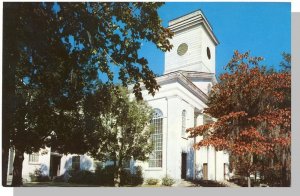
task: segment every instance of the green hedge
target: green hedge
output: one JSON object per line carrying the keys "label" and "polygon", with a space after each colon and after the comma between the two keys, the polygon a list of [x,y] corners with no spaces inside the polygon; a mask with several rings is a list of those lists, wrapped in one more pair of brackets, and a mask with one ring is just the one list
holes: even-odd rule
{"label": "green hedge", "polygon": [[143,180],[142,171],[141,166],[140,168],[139,166],[135,168],[135,174],[131,174],[129,170],[127,170],[123,169],[121,173],[121,180],[120,184],[123,185],[130,185],[135,186],[143,184],[144,178]]}
{"label": "green hedge", "polygon": [[43,175],[42,169],[36,169],[34,172],[34,173],[29,174],[31,181],[32,182],[46,182],[50,181],[50,180],[49,176],[45,175]]}
{"label": "green hedge", "polygon": [[89,184],[96,185],[97,183],[97,179],[95,173],[89,171],[83,170],[79,170],[81,171],[70,172],[71,176],[72,177],[70,177],[68,182],[72,183],[83,184]]}
{"label": "green hedge", "polygon": [[[106,186],[114,186],[114,173],[115,169],[114,166],[107,166],[104,168],[97,168],[95,172],[96,173],[89,171],[84,170],[76,171],[69,172],[71,176],[68,181],[68,182],[72,183],[83,184],[95,185]],[[135,186],[139,185],[143,183],[143,180],[142,171],[140,167],[136,167],[135,170],[136,170],[135,174],[131,174],[129,170],[122,169],[121,174],[121,181],[120,183],[122,186],[127,185]]]}

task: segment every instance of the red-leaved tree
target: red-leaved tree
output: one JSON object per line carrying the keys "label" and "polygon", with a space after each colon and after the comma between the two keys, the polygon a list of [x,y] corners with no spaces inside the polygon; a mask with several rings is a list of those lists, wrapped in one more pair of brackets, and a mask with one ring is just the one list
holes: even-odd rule
{"label": "red-leaved tree", "polygon": [[251,186],[250,175],[260,173],[262,179],[268,182],[275,180],[272,184],[288,186],[290,183],[290,155],[291,133],[291,75],[289,71],[282,71],[278,72],[259,65],[259,62],[264,59],[260,57],[250,57],[248,52],[242,54],[235,50],[232,60],[226,66],[227,73],[222,74],[219,79],[219,83],[214,86],[209,96],[208,106],[203,112],[217,120],[207,124],[188,129],[191,138],[200,135],[205,135],[204,139],[195,145],[195,148],[211,145],[218,150],[227,150],[230,154],[231,166],[237,174],[248,177],[248,186]]}

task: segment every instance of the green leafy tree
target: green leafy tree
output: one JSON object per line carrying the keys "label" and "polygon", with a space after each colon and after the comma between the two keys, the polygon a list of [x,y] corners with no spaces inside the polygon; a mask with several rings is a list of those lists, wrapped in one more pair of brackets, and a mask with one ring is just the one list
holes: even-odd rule
{"label": "green leafy tree", "polygon": [[[137,54],[143,39],[153,43],[162,51],[170,50],[171,46],[168,40],[172,35],[170,31],[162,26],[156,10],[164,3],[63,3],[59,3],[4,3],[3,16],[3,69],[4,73],[3,88],[4,119],[3,128],[3,180],[3,185],[6,186],[6,178],[8,150],[11,146],[15,151],[13,178],[12,186],[20,186],[22,182],[22,165],[24,154],[34,152],[46,146],[52,146],[54,150],[64,153],[80,153],[87,150],[86,142],[80,140],[84,135],[84,128],[81,123],[84,119],[80,106],[85,96],[93,93],[99,88],[99,84],[104,83],[112,84],[115,79],[119,79],[124,87],[130,83],[134,85],[134,94],[141,100],[141,93],[140,82],[144,83],[147,90],[153,95],[159,87],[156,82],[154,73],[149,69],[147,60]],[[114,67],[118,69],[118,73],[113,72]]]}
{"label": "green leafy tree", "polygon": [[[121,171],[126,161],[130,161],[132,157],[136,160],[140,160],[143,161],[147,159],[152,150],[152,145],[150,139],[152,131],[151,127],[149,125],[153,112],[150,106],[149,106],[143,101],[130,100],[127,89],[119,88],[112,90],[106,86],[96,93],[88,97],[85,103],[84,111],[87,117],[86,125],[89,132],[87,140],[89,152],[96,159],[104,161],[113,161],[115,169],[115,178],[114,180],[115,186],[120,186],[120,179]],[[102,101],[104,100],[110,100],[108,101]],[[100,110],[97,108],[103,108]]]}

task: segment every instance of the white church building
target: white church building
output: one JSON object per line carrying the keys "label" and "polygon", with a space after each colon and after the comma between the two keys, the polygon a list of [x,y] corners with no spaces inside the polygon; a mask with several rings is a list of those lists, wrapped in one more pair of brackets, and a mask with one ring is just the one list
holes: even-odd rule
{"label": "white church building", "polygon": [[[193,145],[201,140],[203,136],[194,138],[188,138],[185,129],[206,123],[206,121],[211,119],[203,114],[203,110],[207,105],[208,94],[212,86],[216,83],[215,70],[216,47],[219,43],[213,32],[212,28],[207,20],[201,11],[196,11],[173,20],[169,22],[169,27],[174,33],[174,37],[170,40],[173,45],[173,49],[165,54],[164,74],[156,78],[158,83],[161,87],[154,97],[145,90],[143,90],[143,98],[154,108],[155,114],[152,122],[155,128],[152,138],[154,145],[154,150],[147,162],[131,161],[131,165],[142,165],[144,178],[155,178],[159,179],[168,176],[178,180],[183,179],[225,180],[229,178],[229,154],[223,151],[217,151],[212,147],[202,147],[198,150],[193,149]],[[95,170],[95,165],[93,159],[86,155],[61,155],[54,152],[50,148],[31,155],[25,154],[25,158],[23,162],[23,179],[30,180],[29,175],[37,168],[43,167],[44,174],[52,177],[62,175],[70,168],[77,168],[89,170]],[[12,168],[13,152],[11,152],[8,171],[11,176]]]}
{"label": "white church building", "polygon": [[143,93],[144,100],[155,109],[155,115],[152,121],[155,127],[155,133],[153,137],[155,149],[148,163],[143,163],[144,173],[145,177],[162,177],[167,175],[175,179],[197,179],[220,180],[228,179],[229,175],[229,155],[223,151],[217,151],[212,147],[203,147],[198,150],[193,149],[193,145],[201,140],[203,137],[188,138],[185,129],[203,124],[209,118],[203,114],[203,110],[206,106],[209,90],[216,83],[215,72],[215,55],[216,47],[219,43],[212,30],[210,25],[202,12],[199,10],[168,22],[169,26],[174,35],[171,41],[173,48],[170,52],[165,52],[165,65],[164,74],[156,79],[161,88],[153,97],[145,91]]}

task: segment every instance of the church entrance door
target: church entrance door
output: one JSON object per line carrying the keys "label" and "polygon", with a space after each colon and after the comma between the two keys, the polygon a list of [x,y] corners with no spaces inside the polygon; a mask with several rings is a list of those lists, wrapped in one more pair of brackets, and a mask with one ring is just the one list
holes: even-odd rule
{"label": "church entrance door", "polygon": [[207,163],[204,163],[203,166],[203,180],[208,180],[208,167]]}
{"label": "church entrance door", "polygon": [[181,156],[182,160],[181,165],[181,177],[182,179],[186,179],[186,174],[187,166],[186,162],[187,164],[187,153],[182,153]]}
{"label": "church entrance door", "polygon": [[55,177],[60,175],[60,166],[61,156],[57,155],[52,155],[51,153],[50,160],[50,178],[53,179]]}

